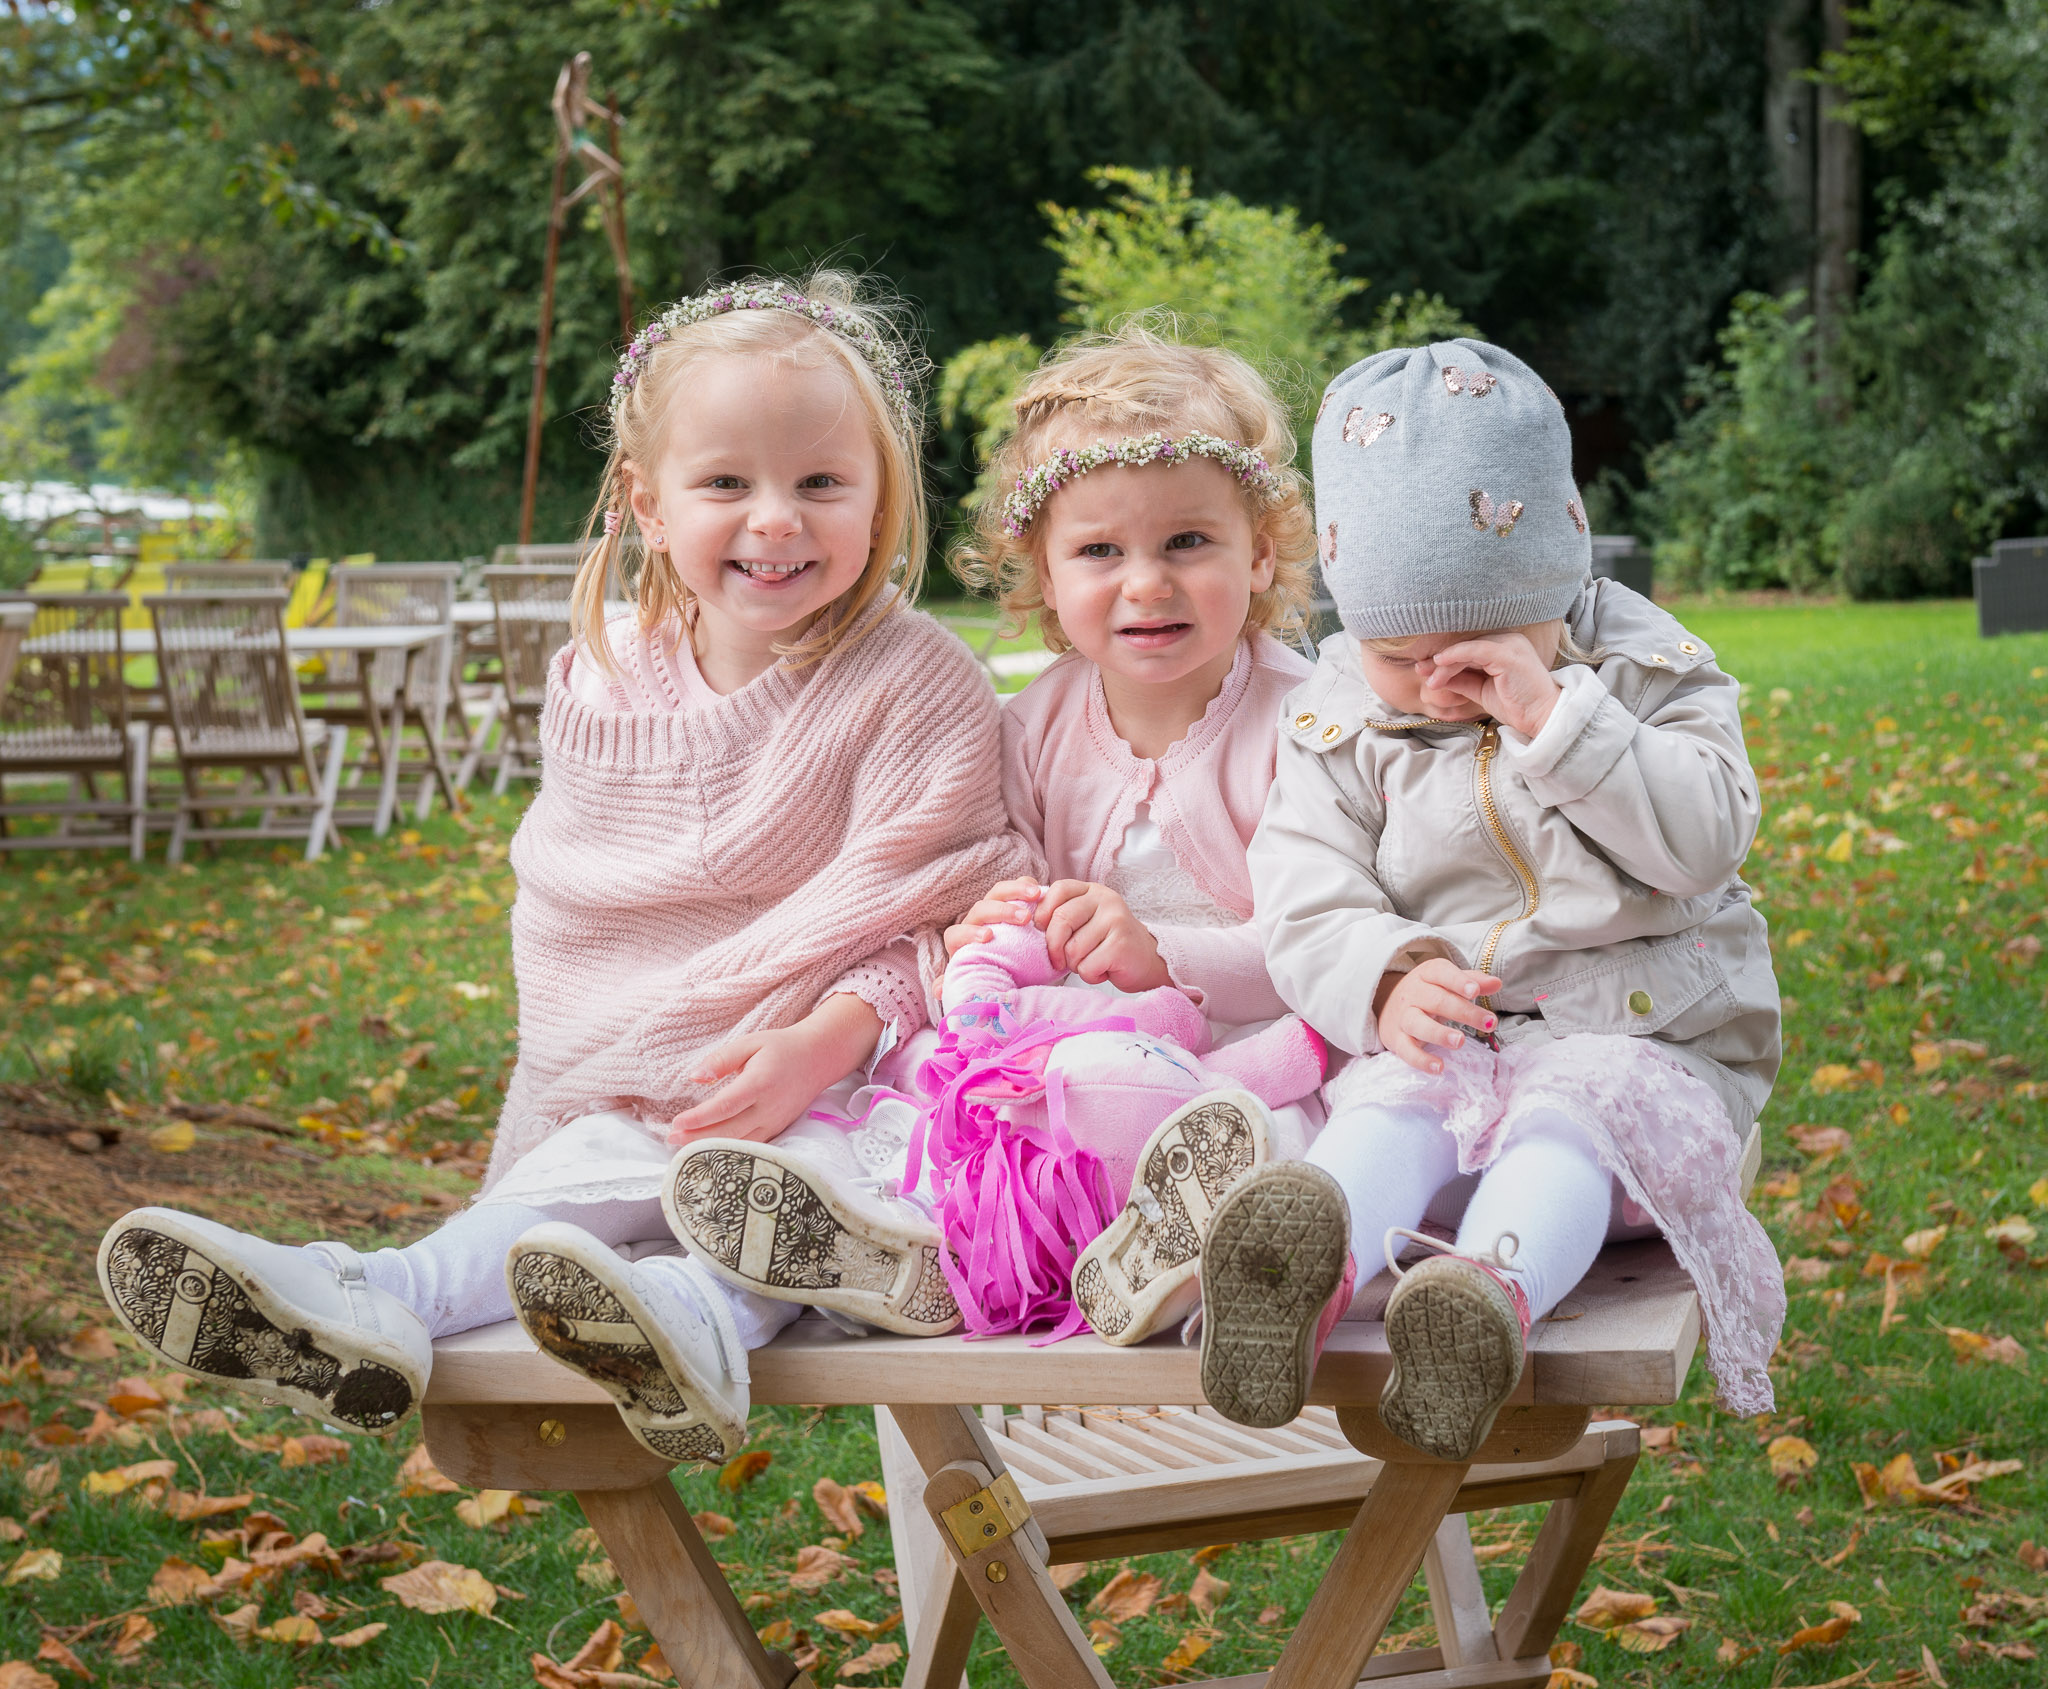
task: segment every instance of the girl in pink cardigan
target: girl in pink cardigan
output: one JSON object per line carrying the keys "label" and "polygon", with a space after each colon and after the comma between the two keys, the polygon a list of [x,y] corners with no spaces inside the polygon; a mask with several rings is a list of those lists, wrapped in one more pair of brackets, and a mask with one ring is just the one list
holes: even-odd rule
{"label": "girl in pink cardigan", "polygon": [[[1036,854],[1035,878],[1003,880],[948,934],[947,1023],[898,1061],[905,1096],[864,1099],[869,1132],[895,1113],[902,1149],[877,1169],[939,1213],[953,1255],[942,1262],[970,1330],[989,1333],[1045,1321],[1063,1333],[1086,1319],[1109,1342],[1138,1342],[1193,1307],[1207,1211],[1233,1180],[1267,1157],[1298,1159],[1318,1124],[1323,1045],[1282,1003],[1265,972],[1245,856],[1273,775],[1279,702],[1311,669],[1271,631],[1300,624],[1314,547],[1287,415],[1255,370],[1230,351],[1177,345],[1136,327],[1067,349],[1035,374],[1016,402],[1018,425],[991,470],[1010,497],[988,503],[963,571],[1018,619],[1035,619],[1058,661],[1004,711],[1002,792],[1012,822]],[[709,1143],[685,1152],[673,1218],[714,1269],[762,1294],[795,1294],[772,1262],[749,1268],[716,1203],[716,1191],[777,1166],[776,1150],[738,1154]]]}
{"label": "girl in pink cardigan", "polygon": [[[553,660],[541,727],[545,777],[511,850],[520,888],[511,919],[521,1038],[482,1198],[425,1240],[364,1256],[337,1242],[289,1248],[162,1208],[130,1212],[105,1235],[98,1262],[103,1290],[126,1326],[163,1361],[367,1431],[388,1431],[412,1413],[427,1385],[433,1338],[514,1315],[547,1353],[608,1389],[639,1440],[669,1460],[725,1458],[745,1437],[748,1353],[796,1313],[794,1304],[738,1293],[680,1252],[662,1210],[673,1146],[696,1137],[820,1139],[829,1161],[842,1134],[809,1117],[815,1102],[841,1107],[879,1050],[921,1029],[944,959],[938,931],[986,885],[1030,860],[1002,813],[996,701],[961,642],[909,607],[924,543],[912,360],[883,313],[827,272],[800,289],[780,281],[739,284],[679,302],[631,343],[614,380],[612,455],[575,597],[577,639]],[[929,1220],[895,1297],[931,1330],[955,1323]],[[600,625],[605,591],[632,527],[641,539],[637,613]],[[741,1216],[775,1209],[781,1190],[742,1191]]]}

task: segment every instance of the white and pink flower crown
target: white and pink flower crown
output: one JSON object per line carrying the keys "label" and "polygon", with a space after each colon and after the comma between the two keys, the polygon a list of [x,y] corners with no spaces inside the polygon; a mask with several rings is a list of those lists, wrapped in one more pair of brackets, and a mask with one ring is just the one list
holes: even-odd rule
{"label": "white and pink flower crown", "polygon": [[628,345],[613,376],[610,406],[615,420],[654,350],[682,329],[737,310],[782,310],[806,318],[849,344],[865,359],[880,381],[897,422],[907,439],[915,439],[920,431],[909,379],[898,351],[861,312],[810,298],[784,283],[757,279],[719,288],[675,302],[640,331]]}
{"label": "white and pink flower crown", "polygon": [[1258,453],[1243,444],[1196,431],[1176,437],[1156,432],[1057,452],[1020,475],[1002,507],[1002,529],[1011,539],[1022,538],[1052,493],[1089,471],[1111,465],[1130,467],[1160,464],[1181,464],[1198,457],[1214,460],[1232,472],[1244,487],[1267,498],[1282,493],[1285,481]]}

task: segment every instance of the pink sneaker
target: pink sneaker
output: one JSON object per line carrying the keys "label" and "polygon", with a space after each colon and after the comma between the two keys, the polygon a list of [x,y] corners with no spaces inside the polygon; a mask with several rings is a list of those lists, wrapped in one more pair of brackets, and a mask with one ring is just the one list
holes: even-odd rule
{"label": "pink sneaker", "polygon": [[[1513,1392],[1522,1373],[1531,1318],[1526,1293],[1509,1274],[1517,1240],[1510,1232],[1496,1242],[1491,1260],[1459,1254],[1423,1234],[1396,1228],[1385,1234],[1389,1265],[1400,1277],[1385,1311],[1385,1332],[1394,1367],[1379,1404],[1380,1419],[1393,1436],[1443,1460],[1468,1461],[1488,1436],[1499,1409]],[[1403,1274],[1395,1264],[1399,1238],[1442,1251]]]}
{"label": "pink sneaker", "polygon": [[1349,1210],[1340,1186],[1324,1170],[1305,1163],[1289,1162],[1260,1167],[1235,1185],[1218,1203],[1204,1240],[1201,1264],[1203,1307],[1201,1378],[1205,1399],[1228,1419],[1255,1428],[1281,1427],[1300,1415],[1314,1367],[1327,1336],[1348,1305],[1354,1268],[1349,1251]]}

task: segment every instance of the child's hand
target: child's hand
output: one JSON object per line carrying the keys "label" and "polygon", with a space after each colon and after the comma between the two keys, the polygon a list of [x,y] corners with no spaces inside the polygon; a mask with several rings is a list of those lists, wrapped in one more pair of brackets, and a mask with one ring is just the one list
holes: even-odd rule
{"label": "child's hand", "polygon": [[1515,629],[1500,633],[1463,640],[1434,654],[1435,667],[1424,683],[1425,690],[1453,693],[1476,704],[1501,724],[1533,739],[1547,722],[1562,689],[1526,635]]}
{"label": "child's hand", "polygon": [[1031,920],[1035,903],[1042,894],[1042,888],[1032,879],[1014,879],[997,884],[962,917],[959,923],[948,928],[944,936],[945,949],[949,958],[968,945],[988,942],[993,936],[991,929],[994,924],[1022,925]]}
{"label": "child's hand", "polygon": [[1427,1046],[1456,1049],[1467,1039],[1451,1022],[1460,1022],[1490,1033],[1497,1023],[1497,1015],[1474,1000],[1501,987],[1503,982],[1496,977],[1461,968],[1440,957],[1427,959],[1407,973],[1386,975],[1377,994],[1376,1012],[1379,1037],[1386,1049],[1411,1067],[1431,1074],[1442,1072],[1443,1062]]}
{"label": "child's hand", "polygon": [[1075,972],[1087,983],[1109,982],[1125,992],[1142,992],[1172,983],[1153,934],[1131,912],[1122,898],[1104,885],[1064,879],[1047,888],[1039,900],[1034,921],[1046,934],[1048,957],[1054,968]]}
{"label": "child's hand", "polygon": [[698,1136],[771,1140],[796,1121],[822,1092],[859,1067],[873,1050],[881,1029],[881,1019],[864,1000],[846,993],[836,993],[796,1026],[741,1034],[704,1053],[690,1077],[704,1083],[728,1080],[705,1100],[678,1114],[671,1124],[670,1141],[679,1143]]}

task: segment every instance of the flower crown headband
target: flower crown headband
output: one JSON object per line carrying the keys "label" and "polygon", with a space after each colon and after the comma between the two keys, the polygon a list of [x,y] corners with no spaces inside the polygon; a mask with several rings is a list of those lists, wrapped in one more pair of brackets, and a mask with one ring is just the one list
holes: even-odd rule
{"label": "flower crown headband", "polygon": [[1212,459],[1231,471],[1245,488],[1269,498],[1284,490],[1284,480],[1258,453],[1240,443],[1196,431],[1176,437],[1156,432],[1057,452],[1019,476],[1002,507],[1003,531],[1012,539],[1022,538],[1052,493],[1089,471],[1111,465],[1134,467],[1152,464],[1181,464],[1198,457]]}
{"label": "flower crown headband", "polygon": [[613,376],[610,408],[615,421],[655,349],[682,329],[737,310],[782,310],[806,318],[846,342],[861,354],[878,377],[900,428],[908,439],[921,433],[912,401],[910,382],[896,349],[861,313],[810,298],[784,283],[756,279],[679,300],[641,330],[628,345]]}

